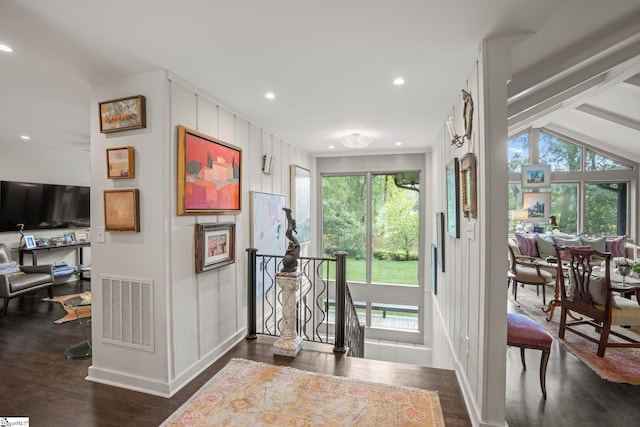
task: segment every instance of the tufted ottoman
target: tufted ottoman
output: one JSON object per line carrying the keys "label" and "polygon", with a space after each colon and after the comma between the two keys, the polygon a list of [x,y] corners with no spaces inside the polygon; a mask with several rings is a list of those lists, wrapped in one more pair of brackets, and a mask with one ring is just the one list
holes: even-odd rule
{"label": "tufted ottoman", "polygon": [[508,329],[507,346],[520,347],[523,367],[526,371],[526,366],[524,353],[525,349],[537,349],[542,351],[540,366],[540,382],[543,396],[546,400],[546,380],[545,382],[547,364],[553,339],[551,335],[539,325],[536,321],[525,315],[514,313],[508,313]]}

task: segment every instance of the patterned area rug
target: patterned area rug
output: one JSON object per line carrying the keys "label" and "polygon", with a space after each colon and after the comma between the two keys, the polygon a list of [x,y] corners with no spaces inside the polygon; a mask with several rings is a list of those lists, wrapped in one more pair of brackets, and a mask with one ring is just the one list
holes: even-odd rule
{"label": "patterned area rug", "polygon": [[[531,286],[518,287],[518,301],[514,303],[540,324],[577,357],[582,361],[602,378],[607,381],[640,385],[640,349],[631,348],[627,349],[621,348],[607,348],[603,358],[597,356],[597,345],[571,332],[565,333],[565,339],[558,338],[561,307],[556,307],[554,315],[550,322],[546,320],[547,313],[542,312],[543,305],[541,296],[536,296],[535,288]],[[595,333],[594,328],[586,326],[580,326],[582,332],[596,338],[600,335]],[[634,331],[617,327],[613,327],[628,335],[634,336]],[[553,295],[553,291],[550,287],[551,292],[547,291],[547,304],[550,299],[549,294]],[[511,288],[508,295],[513,303]],[[610,336],[611,342],[620,339]],[[640,335],[635,334],[635,338],[640,340]]]}
{"label": "patterned area rug", "polygon": [[445,426],[437,392],[420,389],[362,382],[346,378],[312,373],[288,367],[283,367],[240,359],[232,359],[229,363],[164,422],[161,427],[176,426],[209,426],[218,425],[241,426],[259,426],[264,425],[287,426]]}
{"label": "patterned area rug", "polygon": [[56,296],[52,298],[43,298],[42,301],[49,302],[55,302],[59,303],[66,312],[65,316],[53,322],[56,324],[59,324],[83,318],[91,317],[91,306],[77,307],[74,311],[74,308],[65,306],[64,303],[68,299],[82,295],[86,297],[91,298],[91,292],[87,290],[87,292],[75,294]]}

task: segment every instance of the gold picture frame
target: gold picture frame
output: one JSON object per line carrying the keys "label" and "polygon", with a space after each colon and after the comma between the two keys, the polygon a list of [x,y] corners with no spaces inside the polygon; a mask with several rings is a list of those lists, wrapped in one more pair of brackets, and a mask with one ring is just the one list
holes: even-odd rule
{"label": "gold picture frame", "polygon": [[135,129],[146,128],[146,104],[145,97],[141,95],[122,98],[101,102],[99,104],[100,133],[108,133],[131,130]]}
{"label": "gold picture frame", "polygon": [[140,232],[139,197],[139,189],[118,189],[116,190],[104,190],[104,203],[105,231],[128,232]]}
{"label": "gold picture frame", "polygon": [[242,149],[223,141],[200,132],[178,125],[178,132],[177,199],[177,215],[236,214],[240,214],[242,197]]}
{"label": "gold picture frame", "polygon": [[106,148],[107,174],[108,179],[126,179],[135,178],[135,170],[134,149],[132,146],[121,147]]}
{"label": "gold picture frame", "polygon": [[460,166],[459,166],[462,206],[462,210],[465,217],[469,218],[477,218],[476,173],[476,156],[472,153],[467,153],[459,159]]}

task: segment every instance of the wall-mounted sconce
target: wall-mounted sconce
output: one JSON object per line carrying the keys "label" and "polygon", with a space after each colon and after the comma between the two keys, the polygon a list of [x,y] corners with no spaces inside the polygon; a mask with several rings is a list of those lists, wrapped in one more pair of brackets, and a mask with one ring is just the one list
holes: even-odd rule
{"label": "wall-mounted sconce", "polygon": [[263,162],[262,171],[267,174],[270,174],[272,170],[274,157],[273,156],[268,154],[268,155],[263,156]]}
{"label": "wall-mounted sconce", "polygon": [[458,135],[455,130],[455,123],[453,117],[449,116],[447,123],[447,127],[451,140],[451,144],[461,148],[464,143],[465,139],[471,141],[472,125],[474,108],[472,96],[469,92],[462,90],[463,104],[463,116],[465,133],[462,135]]}

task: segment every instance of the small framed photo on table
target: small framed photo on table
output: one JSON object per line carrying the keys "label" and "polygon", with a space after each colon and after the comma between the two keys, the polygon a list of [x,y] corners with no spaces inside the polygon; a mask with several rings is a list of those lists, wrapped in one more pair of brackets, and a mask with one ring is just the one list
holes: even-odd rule
{"label": "small framed photo on table", "polygon": [[25,235],[25,246],[27,249],[31,249],[37,247],[36,242],[33,235]]}

